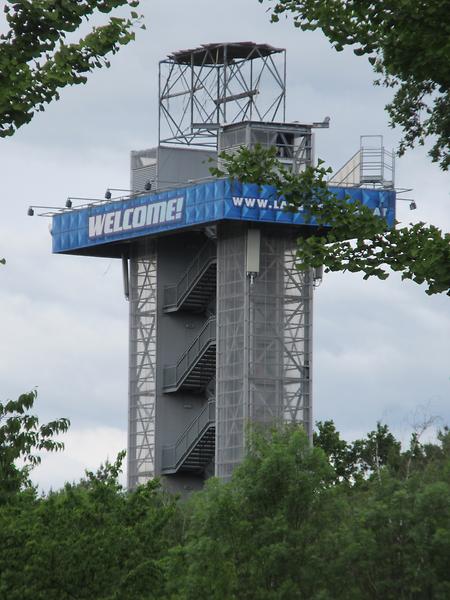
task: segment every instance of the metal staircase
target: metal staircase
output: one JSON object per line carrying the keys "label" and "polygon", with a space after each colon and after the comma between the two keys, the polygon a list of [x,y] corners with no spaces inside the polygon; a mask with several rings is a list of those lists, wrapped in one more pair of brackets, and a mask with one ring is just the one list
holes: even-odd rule
{"label": "metal staircase", "polygon": [[380,187],[386,189],[390,189],[394,188],[395,182],[395,159],[393,153],[386,150],[383,144],[383,137],[375,135],[360,136],[360,149],[335,173],[332,176],[328,183],[333,186],[343,186],[360,187],[358,186]]}
{"label": "metal staircase", "polygon": [[193,312],[203,312],[212,298],[215,294],[216,290],[217,254],[216,245],[212,240],[208,240],[202,247],[177,284],[164,287],[164,312],[174,312],[180,309]]}
{"label": "metal staircase", "polygon": [[176,365],[164,367],[163,378],[163,391],[166,393],[175,392],[181,389],[185,390],[200,391],[204,390],[210,380],[214,377],[216,368],[216,317],[211,317],[205,324],[196,338],[180,358]]}
{"label": "metal staircase", "polygon": [[[215,449],[215,400],[206,401],[202,410],[173,445],[163,447],[161,474],[172,475],[182,471],[205,476],[205,471],[214,459]],[[213,315],[205,323],[195,339],[179,359],[176,365],[166,366],[163,371],[163,390],[166,394],[181,391],[209,394],[207,388],[216,375],[216,319]],[[180,310],[198,313],[207,313],[207,309],[216,294],[217,264],[217,249],[214,241],[209,238],[199,251],[177,284],[164,287],[164,312],[173,313]]]}
{"label": "metal staircase", "polygon": [[215,449],[215,401],[209,401],[198,415],[181,435],[174,445],[162,447],[162,467],[161,472],[166,475],[173,474],[179,471],[182,472],[201,473],[214,457]]}

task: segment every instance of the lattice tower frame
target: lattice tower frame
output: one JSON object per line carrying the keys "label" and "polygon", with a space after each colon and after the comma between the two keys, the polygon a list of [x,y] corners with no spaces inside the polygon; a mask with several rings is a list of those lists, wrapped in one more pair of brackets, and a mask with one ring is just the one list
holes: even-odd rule
{"label": "lattice tower frame", "polygon": [[260,272],[253,282],[247,275],[245,261],[246,229],[224,228],[218,239],[217,376],[216,411],[216,476],[228,480],[236,466],[241,462],[246,452],[248,426],[253,425],[272,427],[282,423],[302,423],[310,438],[312,433],[312,317],[313,274],[310,269],[303,271],[296,268],[295,262],[296,248],[295,239],[276,230],[262,232],[261,239]]}
{"label": "lattice tower frame", "polygon": [[128,475],[128,490],[147,481],[155,475],[156,394],[156,343],[157,321],[157,255],[154,241],[145,240],[132,245],[130,260],[129,306],[129,390],[127,471]]}
{"label": "lattice tower frame", "polygon": [[159,63],[159,144],[175,144],[217,147],[217,133],[220,125],[252,120],[264,122],[285,121],[286,109],[286,50],[265,45],[245,42],[205,45],[199,48],[174,53]]}

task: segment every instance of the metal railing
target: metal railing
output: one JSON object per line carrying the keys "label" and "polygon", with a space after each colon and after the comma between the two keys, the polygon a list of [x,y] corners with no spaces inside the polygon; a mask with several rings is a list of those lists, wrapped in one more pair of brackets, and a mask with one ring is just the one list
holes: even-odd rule
{"label": "metal railing", "polygon": [[216,245],[212,240],[208,240],[202,247],[186,270],[177,284],[165,286],[164,291],[164,310],[180,306],[191,291],[193,286],[199,279],[209,265],[216,261],[217,255]]}
{"label": "metal railing", "polygon": [[361,163],[360,158],[360,152],[359,150],[335,173],[334,173],[328,183],[331,185],[360,185],[360,167]]}
{"label": "metal railing", "polygon": [[[394,187],[395,181],[395,158],[393,154],[384,148],[383,143],[382,136],[361,136],[361,148],[331,177],[328,183],[331,185],[342,186],[362,186],[366,185],[379,186],[389,189]],[[373,141],[367,142],[372,145],[366,145],[363,139],[372,138],[379,138],[379,144],[375,145]]]}
{"label": "metal railing", "polygon": [[392,153],[388,151],[383,147],[362,147],[360,153],[360,182],[362,185],[366,183],[373,183],[382,185],[385,187],[394,185],[394,158]]}
{"label": "metal railing", "polygon": [[179,465],[183,459],[194,446],[199,439],[202,433],[211,425],[215,423],[215,401],[209,401],[199,414],[179,437],[176,443],[170,446],[166,446],[162,448],[162,470],[175,470]]}
{"label": "metal railing", "polygon": [[211,317],[204,325],[198,335],[181,357],[176,365],[164,367],[163,374],[163,388],[169,388],[176,387],[181,384],[197,361],[212,342],[216,340],[216,317]]}

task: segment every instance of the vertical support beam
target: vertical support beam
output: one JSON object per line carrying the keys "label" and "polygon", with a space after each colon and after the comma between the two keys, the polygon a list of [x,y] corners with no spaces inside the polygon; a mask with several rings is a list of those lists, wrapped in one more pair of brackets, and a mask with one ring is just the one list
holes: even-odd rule
{"label": "vertical support beam", "polygon": [[287,70],[287,57],[286,50],[284,50],[283,53],[284,60],[283,63],[283,83],[282,87],[283,101],[283,116],[282,121],[285,122],[286,118],[286,92]]}
{"label": "vertical support beam", "polygon": [[[191,53],[191,77],[190,82],[191,80],[190,99],[190,115],[191,135],[193,132],[193,128],[192,126],[194,122],[194,98],[196,82],[195,79],[194,58],[194,55],[195,54]],[[160,140],[160,136],[158,139]]]}
{"label": "vertical support beam", "polygon": [[[228,50],[227,45],[224,46],[223,69],[223,76],[224,80],[223,89],[223,93],[222,97],[225,98],[228,96]],[[227,122],[227,103],[228,102],[224,101],[222,110],[223,114],[223,123],[226,124]]]}
{"label": "vertical support beam", "polygon": [[158,65],[158,145],[160,145],[161,141],[161,129],[162,97],[161,99],[162,92],[162,88],[161,84],[162,76],[161,69],[162,71],[162,61],[160,61]]}
{"label": "vertical support beam", "polygon": [[[216,99],[218,100],[221,96],[221,87],[222,69],[220,65],[215,67],[215,72],[217,77],[216,84]],[[220,120],[221,112],[221,104],[220,102],[216,102],[216,124],[220,126],[221,118]],[[217,149],[218,147],[218,140],[217,142]]]}
{"label": "vertical support beam", "polygon": [[311,268],[303,271],[296,268],[296,243],[287,243],[285,250],[284,279],[284,324],[283,331],[284,339],[283,358],[284,380],[284,422],[302,423],[311,441],[312,440],[312,361],[313,311],[313,285],[314,277]]}
{"label": "vertical support beam", "polygon": [[157,291],[156,250],[153,242],[145,241],[134,244],[130,260],[130,299],[129,362],[129,412],[128,435],[128,488],[132,489],[139,484],[144,483],[154,476],[155,468],[155,433],[156,399],[156,355]]}
{"label": "vertical support beam", "polygon": [[[251,59],[250,64],[250,85],[249,90],[253,90],[253,62]],[[250,95],[249,101],[250,99],[250,109],[249,120],[252,121],[253,117],[253,113],[254,97]]]}

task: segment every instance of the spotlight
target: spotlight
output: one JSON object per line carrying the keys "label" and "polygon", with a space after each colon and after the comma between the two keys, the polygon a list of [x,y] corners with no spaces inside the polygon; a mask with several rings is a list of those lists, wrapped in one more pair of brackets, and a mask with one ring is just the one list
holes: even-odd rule
{"label": "spotlight", "polygon": [[412,201],[409,206],[410,210],[415,210],[417,207],[416,202],[414,201]]}
{"label": "spotlight", "polygon": [[32,207],[30,206],[28,209],[27,214],[28,216],[32,216],[34,215],[34,211]]}
{"label": "spotlight", "polygon": [[66,202],[65,204],[66,208],[72,208],[72,202],[70,198],[67,198]]}
{"label": "spotlight", "polygon": [[120,188],[110,188],[108,187],[105,193],[105,199],[110,200],[112,197],[112,191],[132,193],[134,193],[132,190]]}
{"label": "spotlight", "polygon": [[323,266],[318,267],[314,268],[313,283],[314,288],[319,287],[322,282],[323,278]]}
{"label": "spotlight", "polygon": [[152,188],[152,184],[150,180],[147,180],[145,183],[144,187],[145,191],[150,191]]}

